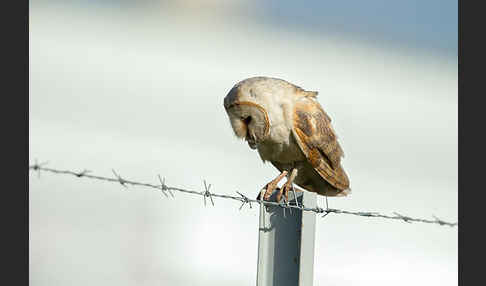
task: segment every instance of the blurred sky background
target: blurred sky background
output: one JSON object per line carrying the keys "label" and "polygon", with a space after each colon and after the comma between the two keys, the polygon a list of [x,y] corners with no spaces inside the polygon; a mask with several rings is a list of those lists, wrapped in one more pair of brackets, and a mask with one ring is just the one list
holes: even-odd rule
{"label": "blurred sky background", "polygon": [[[211,183],[213,192],[234,195],[237,190],[253,198],[262,186],[278,173],[272,165],[262,163],[257,153],[234,136],[223,107],[223,98],[235,83],[248,77],[263,75],[285,79],[306,89],[319,91],[319,101],[330,116],[346,156],[342,162],[349,175],[353,192],[349,198],[329,198],[330,207],[352,210],[395,212],[416,217],[436,216],[449,221],[457,221],[457,1],[384,1],[241,1],[217,0],[199,1],[31,0],[30,19],[30,53],[29,142],[30,160],[48,161],[52,168],[79,170],[88,169],[97,175],[111,176],[112,167],[126,179],[156,183],[156,174],[166,177],[168,185],[197,190],[202,188],[204,179]],[[256,282],[258,230],[258,208],[237,210],[240,203],[215,199],[215,207],[205,207],[201,198],[177,193],[175,201],[151,190],[44,173],[39,179],[33,172],[29,177],[30,195],[30,285],[252,285]],[[314,285],[457,285],[457,228],[331,214],[317,221],[315,270]]]}

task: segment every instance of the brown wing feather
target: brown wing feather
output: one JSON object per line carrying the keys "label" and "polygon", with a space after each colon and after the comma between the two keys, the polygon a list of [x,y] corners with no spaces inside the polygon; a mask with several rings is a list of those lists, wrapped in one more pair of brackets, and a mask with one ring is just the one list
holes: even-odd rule
{"label": "brown wing feather", "polygon": [[349,188],[349,180],[344,170],[341,165],[341,158],[344,154],[337,140],[337,137],[331,125],[331,119],[324,111],[318,102],[312,98],[307,97],[298,100],[294,108],[293,129],[293,133],[299,146],[309,162],[322,178],[339,190],[345,190]]}

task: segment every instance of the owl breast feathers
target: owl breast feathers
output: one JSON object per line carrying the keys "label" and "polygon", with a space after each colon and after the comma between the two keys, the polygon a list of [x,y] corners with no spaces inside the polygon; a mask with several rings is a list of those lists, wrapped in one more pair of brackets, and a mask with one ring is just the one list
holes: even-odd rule
{"label": "owl breast feathers", "polygon": [[262,161],[269,161],[280,171],[290,171],[296,168],[297,172],[294,182],[299,186],[308,191],[327,196],[345,196],[350,193],[348,177],[341,165],[341,159],[344,155],[343,151],[337,140],[336,134],[331,124],[331,120],[316,99],[317,92],[305,90],[284,80],[266,77],[253,77],[237,83],[230,91],[224,99],[224,105],[230,120],[231,125],[236,136],[247,141],[251,149],[257,149]]}

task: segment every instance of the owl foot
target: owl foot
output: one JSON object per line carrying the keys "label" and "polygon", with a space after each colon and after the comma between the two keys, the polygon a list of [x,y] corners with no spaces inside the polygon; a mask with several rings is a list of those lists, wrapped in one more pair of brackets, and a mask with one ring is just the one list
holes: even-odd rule
{"label": "owl foot", "polygon": [[282,180],[287,174],[288,172],[284,170],[281,174],[271,181],[270,182],[266,184],[257,197],[257,200],[260,200],[263,194],[263,200],[268,200],[277,186],[278,182]]}
{"label": "owl foot", "polygon": [[282,197],[283,194],[287,203],[289,202],[288,197],[288,192],[293,189],[293,182],[295,178],[297,175],[297,169],[293,168],[289,177],[277,194],[276,197],[276,201],[279,202]]}

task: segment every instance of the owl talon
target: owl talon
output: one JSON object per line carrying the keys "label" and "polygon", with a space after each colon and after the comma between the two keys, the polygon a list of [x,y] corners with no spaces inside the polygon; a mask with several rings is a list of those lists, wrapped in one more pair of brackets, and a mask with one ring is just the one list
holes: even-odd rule
{"label": "owl talon", "polygon": [[297,169],[293,168],[295,169],[292,169],[291,173],[287,181],[282,187],[276,197],[277,202],[279,202],[283,194],[285,198],[288,205],[289,202],[288,197],[288,193],[293,187],[293,182],[295,178],[297,175]]}
{"label": "owl talon", "polygon": [[287,202],[287,205],[289,201],[288,198],[288,193],[290,189],[291,191],[292,185],[293,184],[288,184],[288,180],[280,189],[276,196],[276,201],[279,203],[282,197],[283,194],[284,198],[284,202]]}
{"label": "owl talon", "polygon": [[287,171],[283,171],[281,174],[271,181],[265,185],[265,186],[261,191],[257,197],[257,200],[260,200],[263,193],[263,200],[268,200],[272,194],[273,192],[277,187],[278,182],[279,182],[286,176],[288,172]]}

